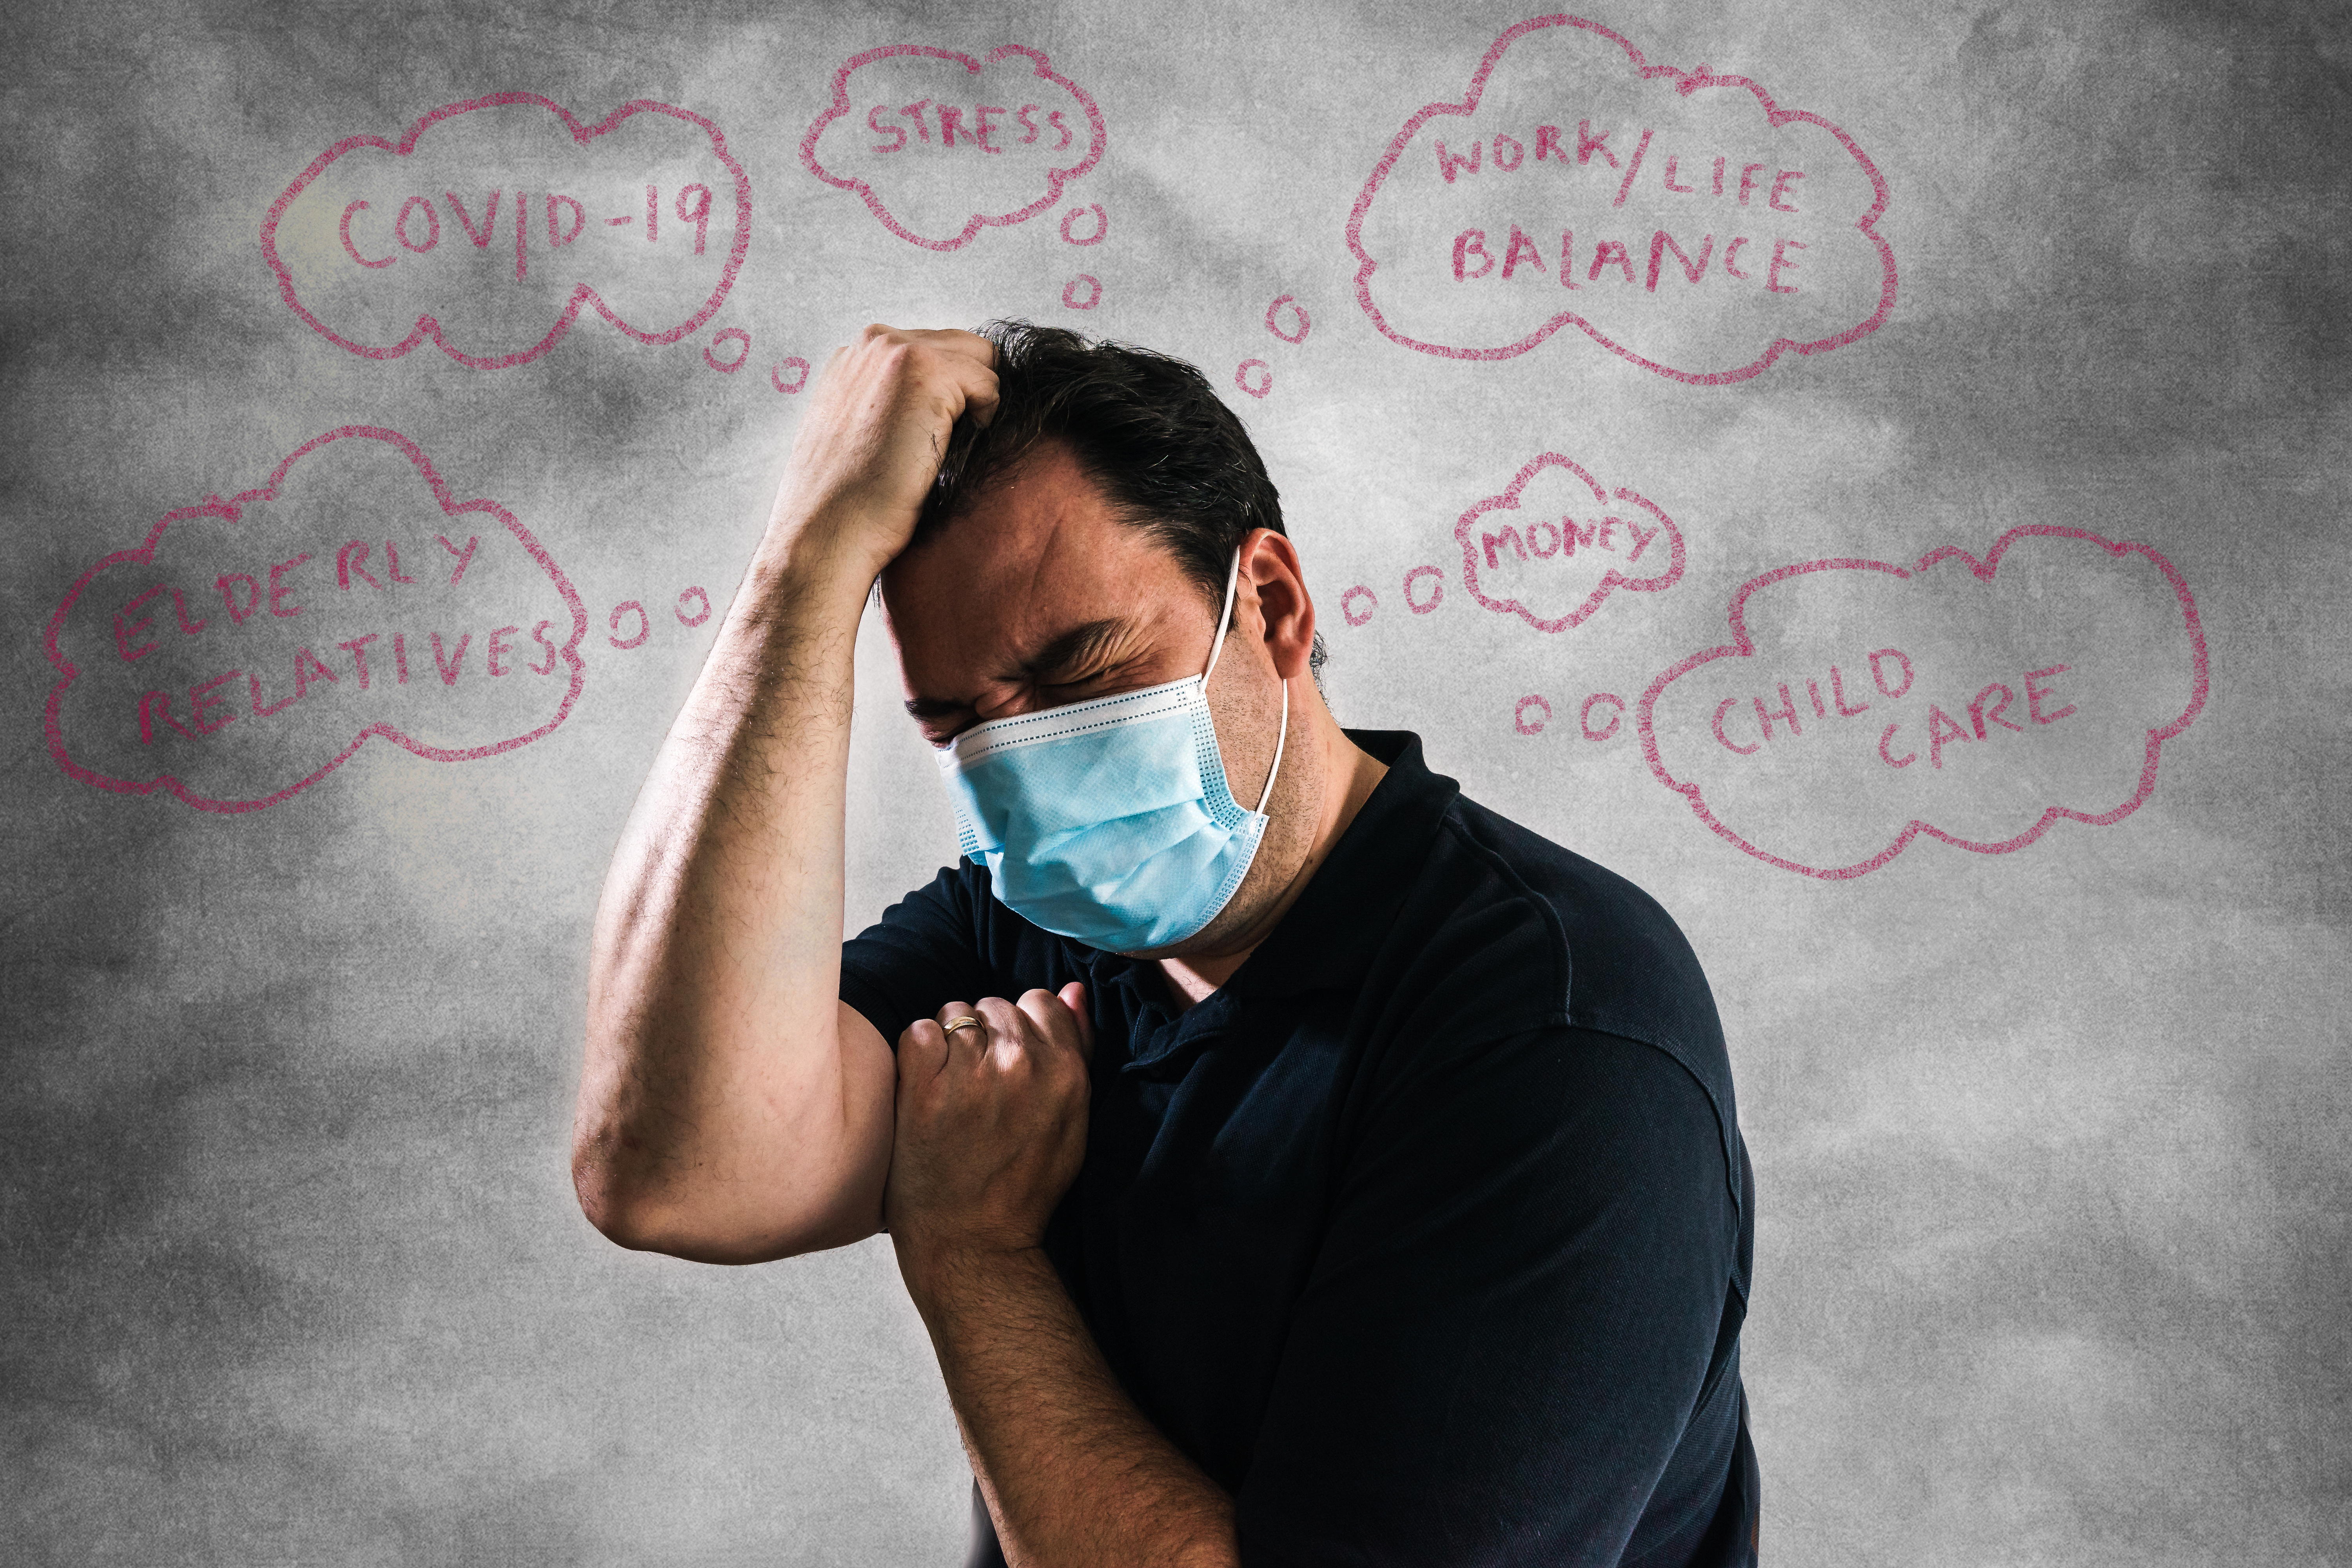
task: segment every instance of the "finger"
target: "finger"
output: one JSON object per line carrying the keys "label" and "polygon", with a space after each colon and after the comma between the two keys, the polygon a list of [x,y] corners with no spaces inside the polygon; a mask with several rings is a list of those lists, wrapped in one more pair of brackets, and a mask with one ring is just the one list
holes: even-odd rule
{"label": "finger", "polygon": [[1083,1026],[1061,995],[1040,988],[1026,992],[1020,1000],[1021,1010],[1045,1042],[1057,1055],[1066,1055],[1083,1065],[1088,1056],[1088,1047],[1083,1035]]}
{"label": "finger", "polygon": [[969,416],[976,426],[984,427],[992,422],[1002,396],[997,373],[987,364],[960,355],[943,356],[938,361],[945,376],[956,388],[960,401],[959,416]]}
{"label": "finger", "polygon": [[[974,1005],[960,1002],[950,1002],[935,1016],[931,1026],[940,1029],[944,1037],[948,1051],[951,1054],[961,1048],[976,1054],[984,1053],[988,1047],[992,1033],[985,1016]],[[980,1018],[978,1027],[968,1023],[950,1031],[946,1026],[959,1019]]]}
{"label": "finger", "polygon": [[1090,1063],[1095,1042],[1087,987],[1083,982],[1070,982],[1056,994],[1076,1020],[1081,1051]]}
{"label": "finger", "polygon": [[976,1009],[988,1024],[992,1047],[1000,1067],[1010,1068],[1022,1058],[1034,1057],[1041,1032],[1036,1018],[1024,1008],[1003,997],[982,997]]}
{"label": "finger", "polygon": [[1000,353],[994,342],[982,334],[960,329],[907,329],[891,327],[883,323],[871,323],[861,335],[861,342],[884,342],[914,345],[935,356],[943,369],[956,364],[989,374],[992,384]]}
{"label": "finger", "polygon": [[995,371],[998,349],[992,341],[980,334],[956,329],[922,329],[893,332],[899,340],[911,342],[929,351],[926,356],[934,374],[956,390],[956,406],[950,411],[955,417],[969,415],[976,426],[985,427],[992,420],[1000,400],[1000,385]]}
{"label": "finger", "polygon": [[997,350],[994,342],[982,334],[961,329],[909,329],[903,331],[904,336],[940,347],[945,351],[971,357],[984,367],[993,367]]}
{"label": "finger", "polygon": [[945,1067],[949,1054],[949,1043],[939,1025],[934,1020],[919,1020],[903,1031],[899,1040],[898,1054],[898,1077],[901,1084],[922,1081],[938,1074]]}

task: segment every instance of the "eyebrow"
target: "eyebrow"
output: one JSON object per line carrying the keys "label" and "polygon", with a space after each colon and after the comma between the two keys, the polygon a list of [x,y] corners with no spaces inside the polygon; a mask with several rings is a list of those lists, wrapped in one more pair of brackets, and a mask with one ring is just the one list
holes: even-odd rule
{"label": "eyebrow", "polygon": [[[1130,625],[1124,618],[1109,617],[1079,624],[1056,635],[1021,664],[1021,670],[1033,679],[1064,671],[1093,658]],[[919,721],[946,720],[973,710],[971,702],[950,699],[919,696],[905,700],[905,711]]]}

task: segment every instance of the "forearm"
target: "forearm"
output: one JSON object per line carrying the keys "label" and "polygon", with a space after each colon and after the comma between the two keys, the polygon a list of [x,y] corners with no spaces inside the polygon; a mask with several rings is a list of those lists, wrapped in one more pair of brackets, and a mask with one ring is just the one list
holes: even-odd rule
{"label": "forearm", "polygon": [[1232,1499],[1147,1421],[1116,1381],[1045,1254],[1036,1248],[915,1258],[902,1244],[900,1264],[931,1336],[964,1439],[1010,1561],[1028,1568],[1148,1563],[1209,1568],[1238,1563]]}
{"label": "forearm", "polygon": [[574,1177],[590,1216],[618,1239],[697,1256],[769,1255],[792,1244],[791,1228],[822,1216],[793,1214],[789,1194],[803,1193],[815,1207],[848,1176],[839,1161],[866,1143],[852,1121],[877,1119],[886,1149],[889,1096],[849,1082],[836,1028],[845,776],[856,631],[866,587],[861,563],[793,545],[792,536],[764,547],[747,574],[693,690],[666,738],[617,847],[594,927],[585,1060],[574,1137]]}

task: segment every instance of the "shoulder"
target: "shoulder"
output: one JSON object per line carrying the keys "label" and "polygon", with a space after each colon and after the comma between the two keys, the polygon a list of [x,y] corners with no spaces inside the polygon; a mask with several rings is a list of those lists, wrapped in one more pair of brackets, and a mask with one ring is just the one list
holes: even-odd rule
{"label": "shoulder", "polygon": [[1719,1029],[1703,970],[1679,927],[1658,902],[1632,881],[1461,795],[1447,806],[1409,888],[1380,971],[1399,984],[1395,999],[1458,1004],[1487,1020],[1490,1036],[1559,1024],[1597,1029],[1665,1047],[1719,1045]]}
{"label": "shoulder", "polygon": [[1395,1026],[1421,1050],[1467,1047],[1523,1030],[1566,1027],[1634,1041],[1674,1061],[1706,1091],[1727,1140],[1736,1118],[1727,1054],[1710,988],[1698,958],[1679,926],[1658,901],[1633,882],[1462,795],[1447,807],[1374,975]]}
{"label": "shoulder", "polygon": [[989,871],[966,858],[940,869],[930,882],[908,891],[847,944],[853,951],[876,944],[893,946],[919,945],[933,950],[950,946],[993,968],[1016,969],[1041,955],[1039,950],[1067,942],[1029,923],[993,899]]}
{"label": "shoulder", "polygon": [[940,870],[930,882],[909,891],[841,948],[841,995],[870,1019],[886,1040],[894,1040],[908,1020],[929,1016],[950,999],[975,1000],[985,994],[1015,995],[1032,984],[1055,985],[1084,975],[1075,945],[1024,921],[993,899],[988,871],[966,859]]}
{"label": "shoulder", "polygon": [[1462,879],[1475,900],[1515,910],[1516,969],[1531,983],[1543,972],[1543,960],[1557,959],[1559,972],[1546,982],[1557,985],[1566,1022],[1678,1051],[1721,1051],[1720,1027],[1703,968],[1681,928],[1657,900],[1633,881],[1465,797],[1457,797],[1443,826],[1450,852],[1476,871]]}

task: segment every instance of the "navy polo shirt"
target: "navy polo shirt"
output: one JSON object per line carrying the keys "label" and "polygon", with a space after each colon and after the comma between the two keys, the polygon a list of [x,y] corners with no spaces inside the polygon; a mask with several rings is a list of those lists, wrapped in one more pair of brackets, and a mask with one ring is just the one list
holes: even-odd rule
{"label": "navy polo shirt", "polygon": [[[1158,968],[1044,931],[992,899],[986,869],[963,860],[844,945],[841,994],[888,1040],[950,1003],[1087,981],[1096,1037],[1083,1171],[1049,1219],[1044,1246],[1110,1367],[1147,1419],[1235,1498],[1244,1564],[1613,1564],[1714,1568],[1753,1562],[1759,1486],[1737,1356],[1753,1252],[1750,1177],[1715,1005],[1689,943],[1658,904],[1624,879],[1465,799],[1405,732],[1348,731],[1390,769],[1280,924],[1219,991],[1180,1012]],[[972,1563],[1002,1563],[984,1509],[977,1508]]]}

